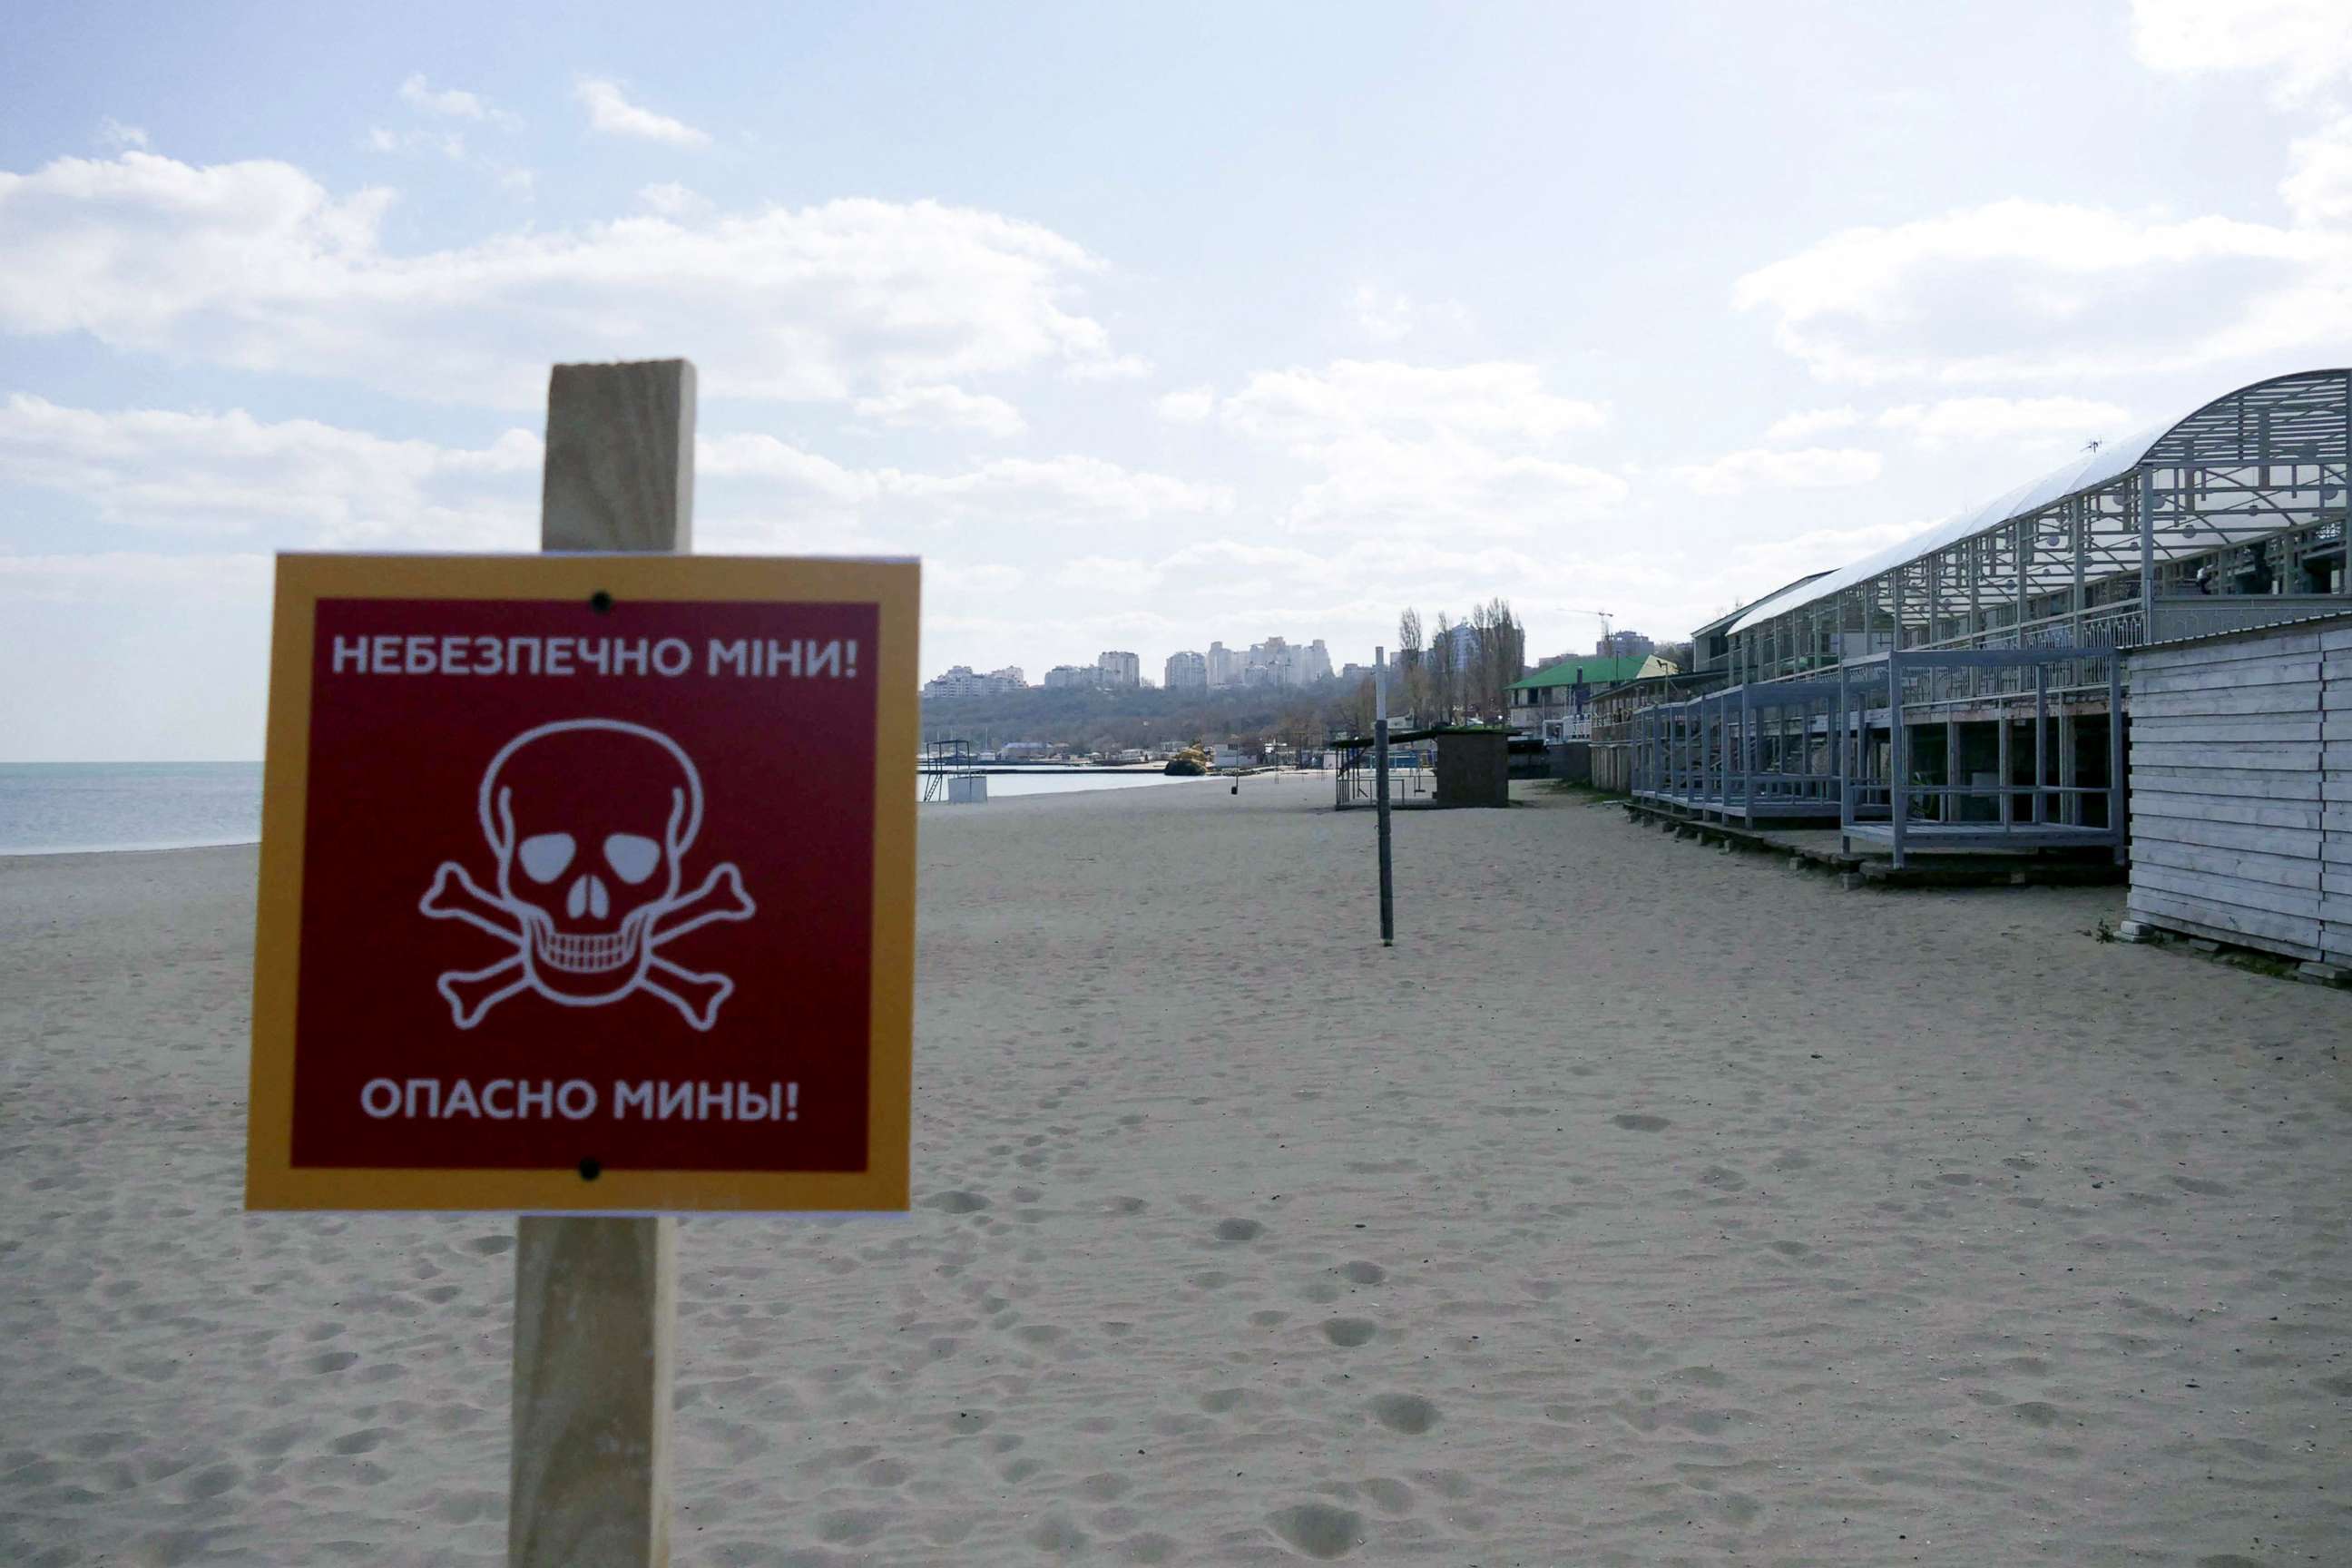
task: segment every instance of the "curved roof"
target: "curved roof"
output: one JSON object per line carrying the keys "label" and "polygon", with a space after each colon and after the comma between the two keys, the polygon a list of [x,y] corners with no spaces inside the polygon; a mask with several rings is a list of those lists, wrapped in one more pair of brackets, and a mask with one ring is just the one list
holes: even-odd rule
{"label": "curved roof", "polygon": [[[2352,384],[2352,372],[2331,370],[2280,376],[2238,388],[2170,424],[2153,426],[2075,458],[1979,508],[1952,517],[1876,553],[1801,584],[1801,592],[1782,591],[1750,606],[1726,630],[1732,635],[1871,579],[1895,568],[2075,496],[2113,483],[2148,460],[2181,461],[2192,455],[2200,437],[2209,438],[2205,449],[2243,444],[2243,417],[2229,418],[2234,405],[2256,391],[2326,384],[2340,398]],[[2333,429],[2290,408],[2287,429],[2282,430],[2263,416],[2263,437],[2273,447],[2273,460],[2316,460],[2324,456],[2343,457],[2346,437],[2340,414],[2334,416]],[[2304,435],[2307,439],[2281,451],[2280,436]]]}

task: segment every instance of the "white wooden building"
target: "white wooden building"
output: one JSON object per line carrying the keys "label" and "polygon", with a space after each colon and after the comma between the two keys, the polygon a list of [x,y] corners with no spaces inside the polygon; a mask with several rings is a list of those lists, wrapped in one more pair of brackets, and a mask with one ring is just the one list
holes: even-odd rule
{"label": "white wooden building", "polygon": [[2319,619],[2145,645],[2129,655],[2131,874],[2128,910],[2132,921],[2327,964],[2352,967],[2352,612]]}

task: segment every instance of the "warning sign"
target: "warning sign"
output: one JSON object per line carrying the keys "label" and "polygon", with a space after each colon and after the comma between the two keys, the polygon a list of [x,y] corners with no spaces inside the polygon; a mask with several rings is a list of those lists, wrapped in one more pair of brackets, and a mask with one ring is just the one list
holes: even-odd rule
{"label": "warning sign", "polygon": [[278,564],[257,964],[247,1201],[252,1206],[646,1211],[903,1208],[908,1184],[918,566],[910,563],[644,555],[506,557],[286,556]]}

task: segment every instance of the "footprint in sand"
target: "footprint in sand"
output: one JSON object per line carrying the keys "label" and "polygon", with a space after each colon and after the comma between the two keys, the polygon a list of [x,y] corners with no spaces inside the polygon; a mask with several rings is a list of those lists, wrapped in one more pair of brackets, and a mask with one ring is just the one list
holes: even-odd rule
{"label": "footprint in sand", "polygon": [[985,1210],[991,1206],[989,1199],[970,1191],[956,1190],[934,1194],[920,1200],[919,1206],[952,1215],[961,1215]]}
{"label": "footprint in sand", "polygon": [[1346,1348],[1360,1346],[1372,1339],[1377,1331],[1377,1326],[1372,1321],[1360,1318],[1334,1318],[1325,1321],[1321,1326],[1326,1338],[1333,1344]]}
{"label": "footprint in sand", "polygon": [[1746,1178],[1737,1172],[1723,1166],[1709,1166],[1698,1178],[1702,1185],[1727,1192],[1738,1192],[1746,1189],[1748,1184]]}
{"label": "footprint in sand", "polygon": [[1314,1559],[1329,1560],[1344,1556],[1362,1542],[1364,1526],[1360,1516],[1350,1510],[1320,1502],[1297,1505],[1274,1514],[1269,1521],[1278,1536],[1294,1549]]}
{"label": "footprint in sand", "polygon": [[1360,1260],[1349,1262],[1341,1268],[1340,1273],[1350,1281],[1358,1285],[1370,1286],[1381,1284],[1386,1278],[1385,1270],[1379,1265]]}
{"label": "footprint in sand", "polygon": [[1614,1124],[1622,1129],[1643,1131],[1661,1131],[1672,1124],[1668,1118],[1648,1113],[1618,1113],[1612,1118]]}
{"label": "footprint in sand", "polygon": [[1376,1396],[1371,1403],[1373,1414],[1381,1424],[1393,1431],[1411,1436],[1423,1435],[1437,1424],[1440,1413],[1434,1403],[1420,1395],[1391,1394]]}
{"label": "footprint in sand", "polygon": [[1228,1218],[1219,1221],[1215,1227],[1216,1238],[1223,1242],[1245,1242],[1253,1240],[1264,1234],[1265,1227],[1261,1222],[1246,1218]]}

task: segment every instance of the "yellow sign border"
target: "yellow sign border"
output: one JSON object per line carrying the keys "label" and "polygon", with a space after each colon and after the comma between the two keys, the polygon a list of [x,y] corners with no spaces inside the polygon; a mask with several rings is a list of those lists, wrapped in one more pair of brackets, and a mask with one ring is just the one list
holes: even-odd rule
{"label": "yellow sign border", "polygon": [[[919,563],[893,561],[585,553],[498,556],[287,554],[278,557],[257,902],[246,1204],[252,1210],[430,1210],[551,1213],[893,1211],[908,1207],[915,916]],[[583,602],[601,590],[625,601],[872,604],[878,607],[873,911],[866,1170],[854,1173],[610,1170],[590,1182],[572,1170],[298,1168],[291,1162],[294,1061],[316,606],[322,598]]]}

